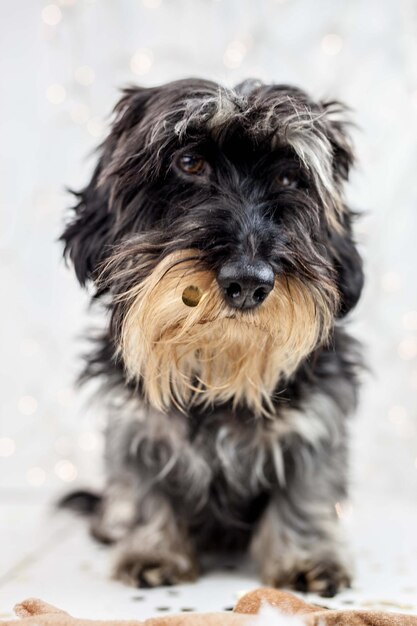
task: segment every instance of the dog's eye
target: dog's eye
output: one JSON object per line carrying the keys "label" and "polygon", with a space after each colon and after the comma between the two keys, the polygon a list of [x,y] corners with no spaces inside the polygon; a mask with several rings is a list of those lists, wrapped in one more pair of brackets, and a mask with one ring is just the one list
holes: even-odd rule
{"label": "dog's eye", "polygon": [[201,157],[195,155],[189,154],[183,154],[177,159],[177,164],[181,171],[187,174],[196,176],[200,176],[206,171],[207,165],[206,161]]}
{"label": "dog's eye", "polygon": [[297,170],[286,170],[281,173],[278,177],[278,183],[280,187],[292,189],[297,189],[299,185],[299,178]]}

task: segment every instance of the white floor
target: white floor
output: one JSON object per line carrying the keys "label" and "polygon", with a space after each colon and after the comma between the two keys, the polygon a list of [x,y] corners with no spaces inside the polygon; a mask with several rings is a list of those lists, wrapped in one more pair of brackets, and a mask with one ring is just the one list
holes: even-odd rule
{"label": "white floor", "polygon": [[[0,508],[0,618],[11,618],[13,604],[27,597],[37,596],[78,616],[89,618],[145,618],[165,612],[220,610],[230,608],[241,593],[260,585],[249,565],[241,565],[227,561],[204,574],[197,584],[151,590],[129,588],[109,579],[111,550],[98,546],[89,537],[84,522],[66,513],[55,514],[48,506],[28,503],[22,498],[4,498]],[[417,507],[411,508],[391,503],[356,506],[344,512],[345,522],[352,540],[357,570],[353,588],[342,593],[332,600],[318,600],[322,604],[338,607],[368,607],[417,613]]]}

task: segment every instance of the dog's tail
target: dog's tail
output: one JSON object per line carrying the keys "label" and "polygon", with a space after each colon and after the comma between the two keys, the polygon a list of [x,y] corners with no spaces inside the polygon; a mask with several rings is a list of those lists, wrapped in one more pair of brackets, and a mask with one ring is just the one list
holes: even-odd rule
{"label": "dog's tail", "polygon": [[57,508],[71,510],[83,516],[90,516],[97,512],[98,509],[102,500],[101,495],[87,490],[76,490],[62,497],[56,504]]}

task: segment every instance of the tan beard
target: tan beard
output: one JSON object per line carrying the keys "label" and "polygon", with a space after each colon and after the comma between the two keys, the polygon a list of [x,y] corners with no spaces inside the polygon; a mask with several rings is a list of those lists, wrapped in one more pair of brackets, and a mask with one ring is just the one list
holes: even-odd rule
{"label": "tan beard", "polygon": [[[173,404],[182,409],[190,405],[210,405],[232,401],[234,407],[243,403],[257,415],[270,415],[274,413],[271,395],[280,380],[288,379],[302,360],[328,337],[338,300],[337,292],[329,285],[325,295],[313,288],[308,288],[297,278],[276,277],[274,288],[265,301],[253,311],[244,312],[227,307],[213,272],[198,268],[198,259],[195,250],[184,250],[169,255],[160,262],[145,280],[120,297],[127,302],[127,312],[122,323],[120,349],[129,377],[142,381],[145,395],[151,406],[166,412]],[[191,285],[199,288],[202,293],[198,306],[188,307],[182,300],[183,291]]]}

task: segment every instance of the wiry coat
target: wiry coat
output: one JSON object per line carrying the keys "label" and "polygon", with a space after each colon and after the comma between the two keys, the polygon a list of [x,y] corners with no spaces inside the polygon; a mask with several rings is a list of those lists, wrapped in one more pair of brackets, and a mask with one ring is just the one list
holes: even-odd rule
{"label": "wiry coat", "polygon": [[[343,329],[343,319],[359,299],[363,281],[361,261],[352,238],[352,214],[343,201],[343,186],[353,159],[340,104],[311,101],[304,92],[291,87],[247,81],[231,91],[204,80],[184,80],[151,89],[129,88],[116,108],[116,118],[89,186],[80,194],[74,217],[62,237],[81,284],[91,281],[109,312],[109,326],[87,363],[85,377],[100,376],[108,393],[109,416],[106,455],[108,484],[92,527],[97,538],[120,543],[116,575],[135,584],[155,585],[193,579],[197,575],[200,549],[249,544],[266,583],[276,585],[289,584],[331,594],[349,581],[349,569],[339,534],[335,507],[346,495],[347,418],[356,405],[358,355],[356,345]],[[253,311],[230,310],[215,279],[223,264],[234,258],[261,259],[274,269],[275,280],[272,294]],[[180,298],[186,285],[196,285],[204,295],[196,308],[188,308]],[[202,169],[195,176],[181,169],[181,157],[196,154]]]}

